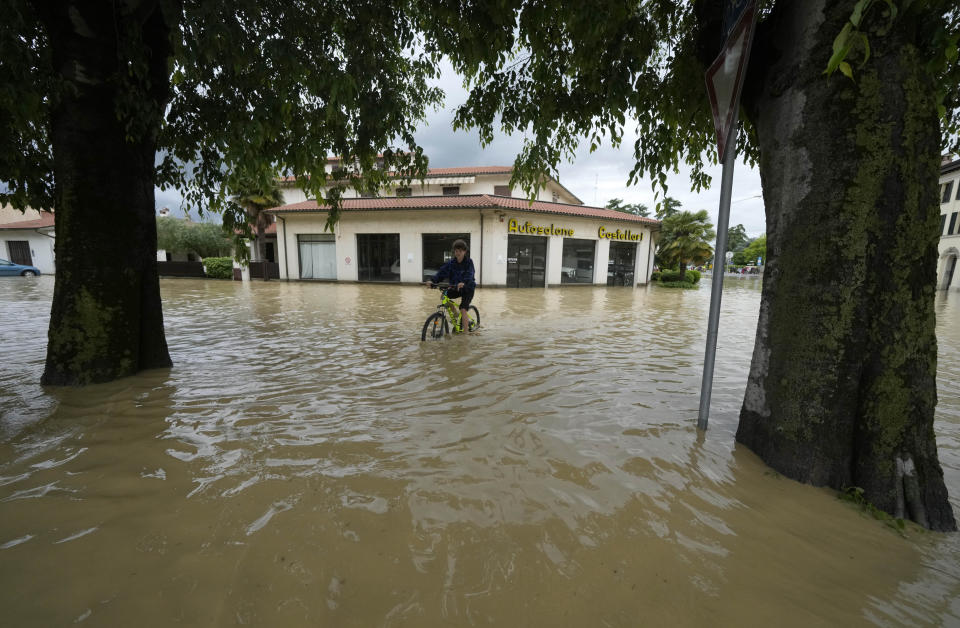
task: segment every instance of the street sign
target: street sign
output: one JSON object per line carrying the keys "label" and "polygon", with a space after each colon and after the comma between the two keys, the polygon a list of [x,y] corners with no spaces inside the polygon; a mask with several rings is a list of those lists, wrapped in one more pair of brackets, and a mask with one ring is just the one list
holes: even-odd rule
{"label": "street sign", "polygon": [[[717,236],[714,254],[718,258],[725,258],[733,174],[735,164],[737,127],[740,93],[745,75],[753,34],[756,13],[755,0],[725,0],[723,32],[725,42],[723,50],[706,73],[706,80],[718,141],[718,152],[723,165],[720,200],[716,231]],[[711,285],[711,297],[697,427],[701,430],[707,429],[717,342],[724,273],[713,273]]]}
{"label": "street sign", "polygon": [[718,143],[719,160],[723,161],[734,122],[734,116],[739,106],[740,94],[745,76],[753,34],[756,9],[754,0],[728,0],[724,19],[725,43],[721,53],[706,72],[706,81]]}

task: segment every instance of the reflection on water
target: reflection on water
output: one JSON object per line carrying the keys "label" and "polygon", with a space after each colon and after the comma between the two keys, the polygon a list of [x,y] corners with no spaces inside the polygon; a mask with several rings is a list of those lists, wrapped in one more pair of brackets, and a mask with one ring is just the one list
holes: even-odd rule
{"label": "reflection on water", "polygon": [[[960,544],[956,536],[910,531],[905,539],[822,490],[784,480],[733,441],[753,343],[759,299],[758,280],[729,281],[724,293],[710,431],[698,439],[696,419],[709,290],[582,288],[478,291],[482,330],[436,343],[419,343],[419,330],[438,295],[417,287],[164,280],[166,330],[175,367],[87,389],[43,389],[37,384],[42,370],[52,279],[0,281],[0,573],[0,603],[6,625],[138,625],[409,626],[462,625],[536,626],[950,624],[960,622]],[[938,296],[940,404],[935,428],[955,509],[960,487],[960,293]]]}

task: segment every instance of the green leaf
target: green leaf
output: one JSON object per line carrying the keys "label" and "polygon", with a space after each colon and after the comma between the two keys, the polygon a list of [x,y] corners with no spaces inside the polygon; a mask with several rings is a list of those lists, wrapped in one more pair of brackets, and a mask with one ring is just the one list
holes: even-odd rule
{"label": "green leaf", "polygon": [[873,0],[860,0],[855,6],[850,18],[850,22],[856,27],[859,27],[863,15],[867,8],[872,4]]}
{"label": "green leaf", "polygon": [[859,66],[862,69],[870,57],[870,49],[869,40],[866,34],[860,32],[861,39],[864,49],[864,57]]}
{"label": "green leaf", "polygon": [[853,81],[853,74],[851,66],[846,62],[841,62],[838,66],[839,71]]}

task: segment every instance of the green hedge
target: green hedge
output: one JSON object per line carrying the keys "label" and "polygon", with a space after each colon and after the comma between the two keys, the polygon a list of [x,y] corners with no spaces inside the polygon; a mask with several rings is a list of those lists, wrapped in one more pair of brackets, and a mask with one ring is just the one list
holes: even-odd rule
{"label": "green hedge", "polygon": [[209,257],[203,259],[204,268],[207,276],[210,278],[225,279],[233,279],[233,257]]}
{"label": "green hedge", "polygon": [[[658,280],[663,283],[670,282],[680,282],[680,270],[662,270],[659,274]],[[683,280],[685,283],[695,284],[699,282],[702,274],[698,271],[689,268],[685,273]]]}
{"label": "green hedge", "polygon": [[658,284],[663,287],[671,288],[692,289],[696,289],[696,284],[685,281],[662,281]]}

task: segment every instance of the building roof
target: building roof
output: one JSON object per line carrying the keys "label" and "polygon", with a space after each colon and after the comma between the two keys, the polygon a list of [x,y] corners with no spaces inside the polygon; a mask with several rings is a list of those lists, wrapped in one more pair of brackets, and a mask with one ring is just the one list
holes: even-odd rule
{"label": "building roof", "polygon": [[41,211],[39,219],[11,222],[0,225],[0,229],[9,230],[34,230],[54,226],[55,222],[54,214],[51,212]]}
{"label": "building roof", "polygon": [[[465,166],[463,167],[441,168],[429,168],[424,178],[424,181],[436,178],[456,176],[497,175],[511,175],[513,171],[513,166]],[[550,178],[554,183],[578,202],[581,202],[580,199],[556,179]],[[292,176],[280,177],[280,181],[284,183],[292,183],[296,181],[296,177]]]}
{"label": "building roof", "polygon": [[941,175],[960,169],[960,159],[950,159],[949,156],[945,156],[942,160],[941,171]]}
{"label": "building roof", "polygon": [[[471,195],[441,196],[417,196],[397,198],[364,198],[342,199],[341,204],[342,211],[370,211],[424,209],[499,209],[604,219],[640,223],[656,228],[661,223],[653,218],[643,217],[607,209],[580,205],[539,201],[531,202],[525,199],[485,194]],[[321,206],[314,199],[270,209],[266,211],[276,214],[290,214],[327,211],[328,205]]]}

